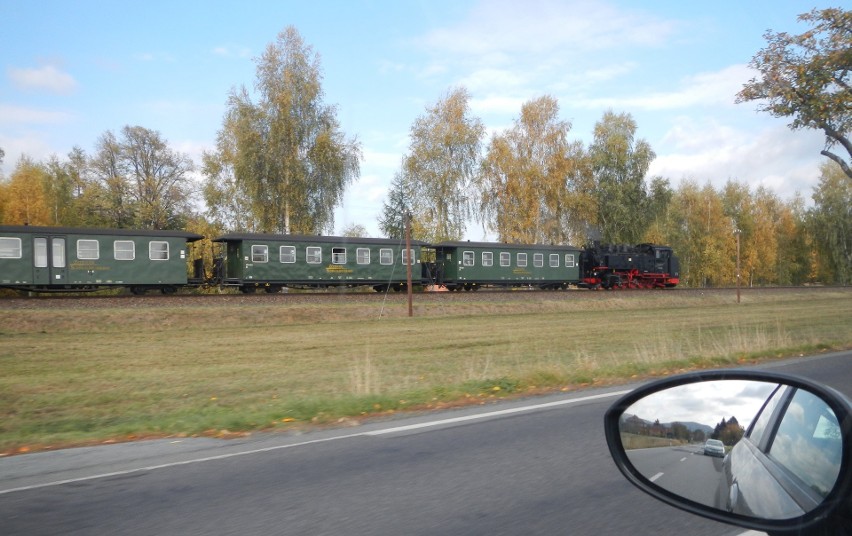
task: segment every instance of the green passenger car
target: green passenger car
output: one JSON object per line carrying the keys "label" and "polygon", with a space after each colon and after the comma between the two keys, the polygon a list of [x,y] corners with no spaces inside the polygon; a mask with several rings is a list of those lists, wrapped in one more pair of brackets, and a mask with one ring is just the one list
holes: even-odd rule
{"label": "green passenger car", "polygon": [[261,288],[269,292],[276,292],[283,288],[313,288],[370,286],[377,290],[391,289],[400,290],[406,286],[408,258],[412,259],[412,281],[416,284],[421,283],[421,250],[425,243],[412,240],[410,254],[405,254],[405,242],[390,239],[293,235],[251,234],[228,234],[217,238],[213,242],[223,244],[222,257],[216,261],[216,270],[219,285],[239,287],[245,293]]}
{"label": "green passenger car", "polygon": [[201,239],[201,235],[180,231],[119,230],[28,226],[0,226],[0,287],[39,292],[94,290],[109,287],[126,287],[138,294],[150,289],[158,289],[167,294],[188,283],[187,257],[188,243]]}
{"label": "green passenger car", "polygon": [[566,245],[526,245],[479,242],[443,242],[433,246],[436,254],[436,281],[451,290],[474,290],[482,286],[519,287],[526,286],[547,289],[558,289],[577,284],[580,280],[580,259],[581,249]]}

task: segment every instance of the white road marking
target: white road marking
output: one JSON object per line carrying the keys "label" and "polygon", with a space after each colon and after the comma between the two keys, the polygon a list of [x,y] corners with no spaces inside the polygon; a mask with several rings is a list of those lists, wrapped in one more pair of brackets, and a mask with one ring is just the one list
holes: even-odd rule
{"label": "white road marking", "polygon": [[536,404],[447,419],[426,422],[412,425],[400,426],[365,432],[359,432],[290,444],[261,448],[238,452],[192,459],[118,471],[24,486],[4,490],[0,490],[0,495],[23,491],[107,478],[180,466],[213,461],[292,448],[309,445],[359,437],[375,436],[477,420],[568,405],[576,403],[620,396],[631,391],[623,390],[613,392],[540,404]]}
{"label": "white road marking", "polygon": [[364,433],[364,435],[373,436],[388,434],[456,423],[487,418],[543,409],[615,396],[619,396],[630,392],[630,390],[603,394],[534,405],[495,411],[491,412],[447,419],[378,430]]}
{"label": "white road marking", "polygon": [[665,473],[661,472],[659,473],[658,473],[649,479],[652,482],[656,481],[658,479],[664,475],[664,474]]}
{"label": "white road marking", "polygon": [[687,457],[685,457],[680,460],[682,462],[687,460]]}

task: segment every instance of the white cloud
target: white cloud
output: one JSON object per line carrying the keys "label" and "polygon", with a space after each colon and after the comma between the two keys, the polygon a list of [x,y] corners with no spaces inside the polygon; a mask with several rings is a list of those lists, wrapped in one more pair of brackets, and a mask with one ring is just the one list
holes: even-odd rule
{"label": "white cloud", "polygon": [[66,123],[72,120],[74,116],[68,112],[45,110],[4,104],[0,104],[0,125],[10,125],[15,124],[34,125],[39,124],[46,125]]}
{"label": "white cloud", "polygon": [[390,176],[400,167],[402,154],[395,152],[385,152],[368,149],[363,149],[363,155],[362,168],[368,170],[373,173],[377,173]]}
{"label": "white cloud", "polygon": [[501,57],[503,53],[539,53],[562,48],[578,53],[632,44],[655,46],[665,41],[674,32],[675,24],[641,11],[620,9],[602,2],[534,0],[523,2],[509,0],[493,1],[483,1],[472,10],[468,19],[454,26],[432,31],[418,42],[428,49],[477,56],[496,54],[495,58]]}
{"label": "white cloud", "polygon": [[474,71],[465,77],[461,79],[460,84],[468,89],[473,93],[491,91],[495,88],[499,88],[503,92],[510,92],[514,88],[522,87],[526,84],[527,80],[517,72],[513,70],[497,69],[492,68],[488,69],[482,69]]}
{"label": "white cloud", "polygon": [[498,96],[494,95],[480,98],[472,98],[470,102],[471,109],[476,115],[483,114],[498,114],[511,115],[515,117],[519,116],[523,104],[531,99],[530,98]]}
{"label": "white cloud", "polygon": [[626,62],[624,63],[610,65],[588,70],[582,74],[583,80],[587,83],[592,82],[596,83],[605,82],[615,79],[635,71],[639,65],[635,62]]}
{"label": "white cloud", "polygon": [[0,135],[0,147],[2,147],[5,153],[2,166],[0,166],[0,176],[9,176],[15,168],[21,157],[25,155],[30,158],[36,161],[44,161],[56,152],[52,145],[41,136],[37,134],[28,133],[14,136]]}
{"label": "white cloud", "polygon": [[212,49],[212,54],[225,58],[233,58],[246,59],[252,57],[251,49],[247,47],[239,45],[227,44],[218,46]]}
{"label": "white cloud", "polygon": [[768,188],[784,199],[789,199],[798,192],[807,200],[819,177],[819,165],[825,159],[819,153],[823,143],[822,133],[815,131],[792,131],[778,122],[753,133],[710,121],[692,121],[682,117],[664,137],[665,142],[650,167],[649,176],[659,175],[670,179],[676,183],[685,178],[693,179],[702,184],[709,182],[716,188],[722,187],[728,180],[743,182],[754,188],[761,186]]}
{"label": "white cloud", "polygon": [[753,75],[753,71],[745,65],[733,65],[719,71],[696,74],[682,79],[677,90],[665,92],[657,92],[627,98],[613,97],[594,99],[587,99],[575,104],[595,109],[608,108],[658,110],[721,106],[726,107],[733,107],[736,94]]}
{"label": "white cloud", "polygon": [[23,90],[39,90],[57,94],[68,94],[77,89],[78,85],[76,81],[71,75],[60,70],[52,65],[46,65],[38,68],[9,68],[7,72],[10,79],[17,88]]}
{"label": "white cloud", "polygon": [[141,52],[134,55],[136,60],[144,62],[157,62],[174,63],[178,60],[174,55],[167,53],[163,53]]}

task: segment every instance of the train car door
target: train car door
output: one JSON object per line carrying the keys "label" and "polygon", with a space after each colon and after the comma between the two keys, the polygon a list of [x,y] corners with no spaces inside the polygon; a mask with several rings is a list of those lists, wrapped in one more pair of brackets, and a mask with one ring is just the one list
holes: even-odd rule
{"label": "train car door", "polygon": [[33,284],[38,285],[46,285],[65,284],[67,280],[67,269],[66,238],[57,236],[33,237]]}

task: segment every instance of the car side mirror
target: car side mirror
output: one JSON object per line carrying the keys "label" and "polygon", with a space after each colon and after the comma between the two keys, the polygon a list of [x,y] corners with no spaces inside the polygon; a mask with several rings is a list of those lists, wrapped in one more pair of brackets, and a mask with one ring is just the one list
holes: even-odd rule
{"label": "car side mirror", "polygon": [[799,531],[833,522],[849,508],[852,485],[852,408],[848,399],[831,389],[794,376],[750,371],[705,371],[664,379],[639,388],[618,400],[605,414],[605,432],[610,452],[621,473],[633,484],[661,501],[701,516],[751,529],[773,532]]}

